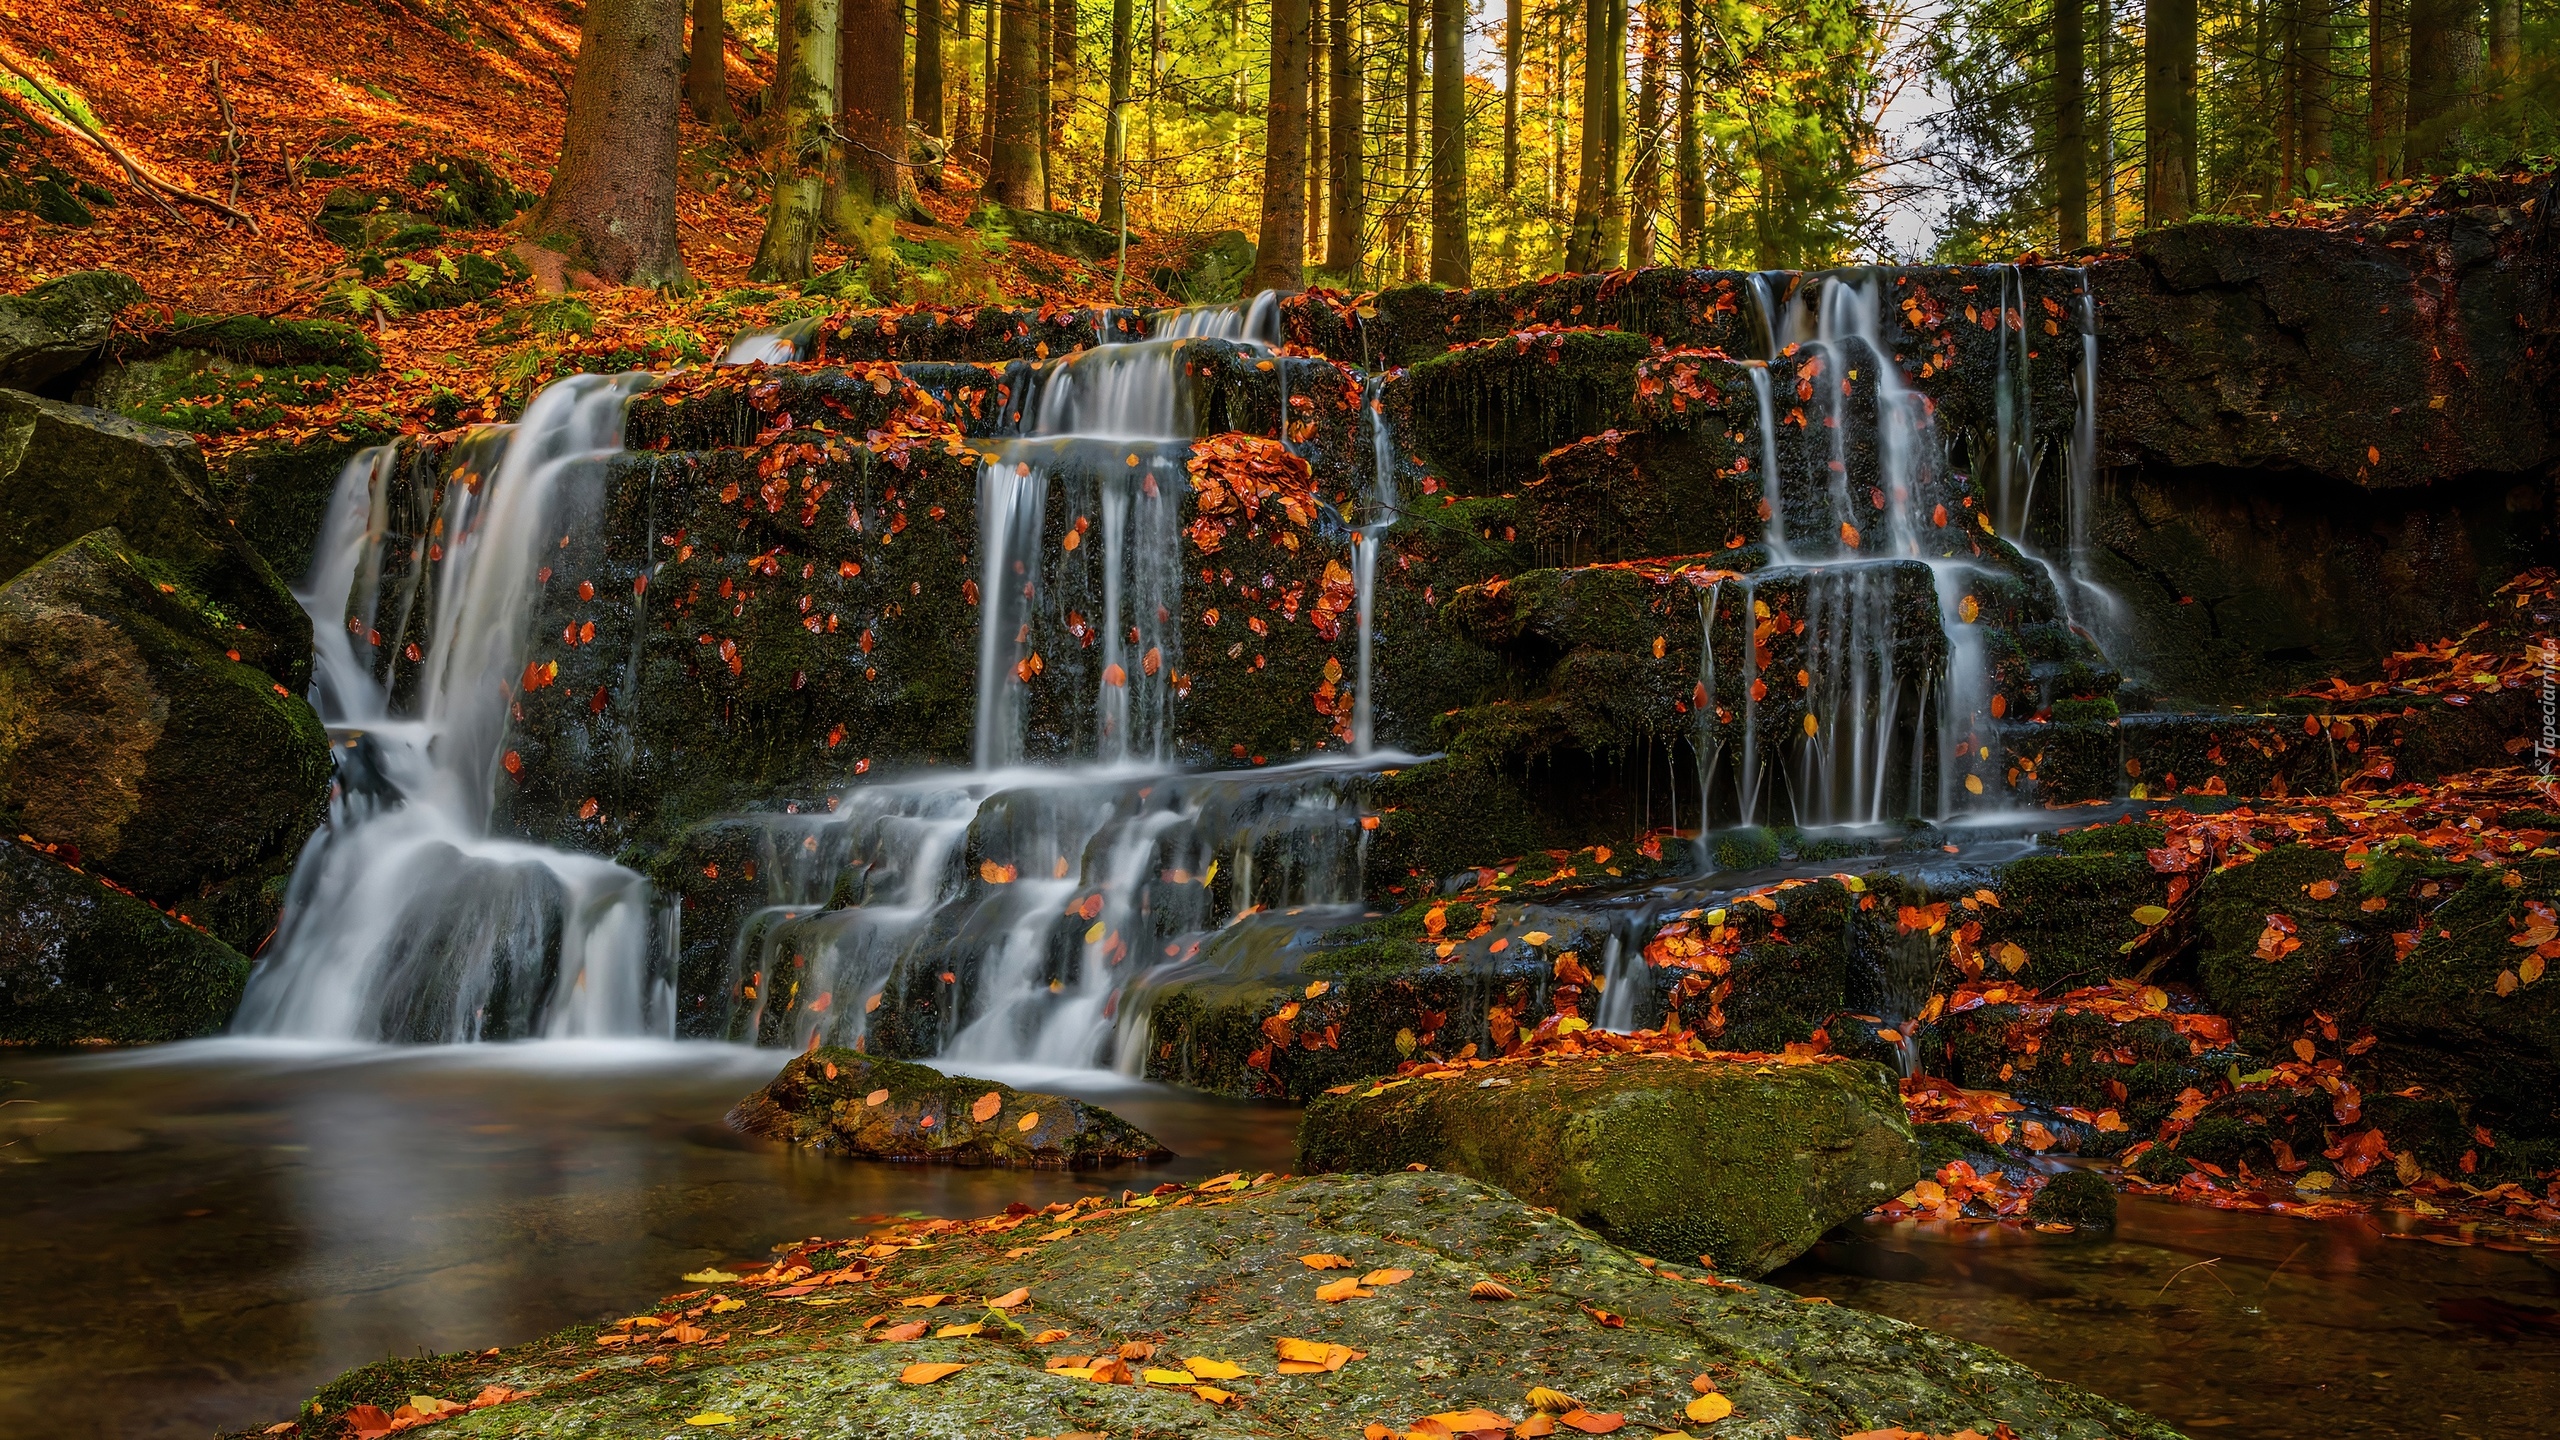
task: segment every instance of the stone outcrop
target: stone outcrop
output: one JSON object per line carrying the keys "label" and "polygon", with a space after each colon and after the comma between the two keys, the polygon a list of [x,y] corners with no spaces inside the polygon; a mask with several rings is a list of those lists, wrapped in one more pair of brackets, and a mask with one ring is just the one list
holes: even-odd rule
{"label": "stone outcrop", "polygon": [[728,1120],[736,1129],[844,1158],[991,1166],[1078,1168],[1170,1158],[1170,1150],[1106,1109],[1063,1096],[1035,1092],[828,1046],[789,1061],[775,1080],[734,1108]]}
{"label": "stone outcrop", "polygon": [[0,838],[0,1044],[59,1046],[95,1043],[138,1044],[189,1038],[219,1032],[237,1005],[251,962],[198,926],[187,924],[26,841]]}
{"label": "stone outcrop", "polygon": [[118,272],[101,270],[79,272],[34,287],[16,296],[0,297],[0,389],[33,390],[48,386],[94,359],[112,333],[118,315],[144,298],[141,285]]}
{"label": "stone outcrop", "polygon": [[1301,1128],[1301,1163],[1313,1171],[1391,1172],[1415,1164],[1478,1178],[1584,1225],[1620,1245],[1686,1264],[1710,1255],[1721,1272],[1762,1275],[1809,1249],[1824,1232],[1897,1195],[1919,1177],[1918,1152],[1890,1072],[1860,1061],[1788,1064],[1631,1055],[1439,1072],[1359,1086],[1312,1100]]}

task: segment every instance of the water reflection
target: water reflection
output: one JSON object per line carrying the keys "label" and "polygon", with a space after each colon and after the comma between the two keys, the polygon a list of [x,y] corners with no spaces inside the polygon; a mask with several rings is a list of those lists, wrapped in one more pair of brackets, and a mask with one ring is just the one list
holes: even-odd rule
{"label": "water reflection", "polygon": [[857,1230],[863,1220],[910,1212],[965,1215],[1242,1168],[1287,1169],[1295,1111],[1237,1105],[1103,1077],[1014,1076],[1107,1104],[1168,1142],[1182,1160],[1085,1174],[972,1170],[832,1162],[730,1134],[719,1117],[779,1066],[782,1055],[723,1046],[633,1042],[358,1050],[222,1040],[125,1054],[0,1059],[0,1354],[0,1436],[190,1438],[280,1417],[336,1372],[381,1356],[510,1343],[627,1308],[711,1261],[764,1257],[775,1242]]}
{"label": "water reflection", "polygon": [[1781,1285],[1990,1345],[2047,1374],[2149,1412],[2194,1435],[2221,1437],[2503,1437],[2551,1433],[2554,1365],[2560,1365],[2560,1333],[2549,1310],[2560,1288],[2550,1257],[2387,1236],[2367,1222],[2291,1220],[2127,1199],[2116,1232],[2103,1238],[2044,1237],[2009,1226],[1905,1222],[1850,1225],[1772,1279]]}

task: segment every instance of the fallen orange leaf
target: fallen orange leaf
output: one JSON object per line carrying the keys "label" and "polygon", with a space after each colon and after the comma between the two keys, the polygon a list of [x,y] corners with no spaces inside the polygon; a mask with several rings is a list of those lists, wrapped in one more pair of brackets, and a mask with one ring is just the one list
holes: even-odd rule
{"label": "fallen orange leaf", "polygon": [[907,1365],[900,1373],[900,1382],[908,1384],[930,1384],[966,1368],[966,1364],[951,1362],[930,1362]]}

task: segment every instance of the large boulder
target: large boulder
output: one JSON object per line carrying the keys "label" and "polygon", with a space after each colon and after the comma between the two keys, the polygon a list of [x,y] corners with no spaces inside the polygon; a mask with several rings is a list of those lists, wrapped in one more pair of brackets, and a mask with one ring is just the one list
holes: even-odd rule
{"label": "large boulder", "polygon": [[111,529],[78,539],[0,588],[0,799],[18,827],[104,877],[201,922],[235,947],[254,948],[274,921],[284,873],[323,813],[332,777],[328,737],[306,701],[245,660],[231,612]]}
{"label": "large boulder", "polygon": [[1098,1106],[1058,1095],[1018,1091],[1009,1086],[831,1046],[792,1059],[771,1083],[733,1108],[729,1123],[743,1131],[850,1158],[937,1162],[968,1166],[1081,1167],[1167,1158],[1172,1153],[1147,1134]]}
{"label": "large boulder", "polygon": [[28,842],[0,839],[0,1043],[56,1046],[102,1042],[133,1044],[183,1039],[219,1031],[238,1002],[251,962],[197,926],[186,924]]}
{"label": "large boulder", "polygon": [[0,580],[6,580],[81,537],[109,527],[121,532],[121,541],[168,570],[175,581],[213,599],[226,614],[221,628],[236,635],[227,646],[295,690],[307,679],[311,638],[308,618],[282,581],[221,512],[201,452],[192,436],[138,422],[110,412],[0,389]]}
{"label": "large boulder", "polygon": [[[1459,1176],[1401,1175],[1254,1182],[1243,1176],[1116,1208],[1101,1200],[971,1222],[923,1221],[864,1240],[806,1246],[765,1275],[669,1297],[649,1312],[669,1324],[575,1329],[506,1350],[378,1362],[325,1386],[312,1413],[330,1423],[363,1405],[387,1415],[426,1387],[454,1410],[434,1427],[441,1436],[662,1437],[678,1419],[766,1434],[926,1437],[1053,1435],[1253,1437],[1501,1431],[1547,1414],[1528,1434],[1675,1432],[1726,1406],[1701,1399],[1701,1379],[1731,1407],[1713,1435],[1826,1437],[1896,1427],[1933,1434],[2006,1431],[2021,1440],[2177,1440],[2169,1427],[1959,1339],[1760,1285],[1665,1273],[1575,1224]],[[1357,1295],[1322,1304],[1318,1288],[1367,1276]],[[1316,1272],[1301,1256],[1343,1256],[1350,1270]]]}
{"label": "large boulder", "polygon": [[111,270],[77,272],[32,288],[17,296],[0,298],[0,387],[35,390],[76,369],[99,353],[122,311],[145,298],[141,286],[129,277]]}
{"label": "large boulder", "polygon": [[1827,1230],[1898,1194],[1919,1178],[1918,1152],[1891,1073],[1859,1061],[1781,1064],[1646,1053],[1472,1069],[1458,1066],[1317,1098],[1301,1123],[1302,1163],[1311,1171],[1393,1171],[1418,1164],[1484,1179],[1633,1248],[1681,1262],[1708,1255],[1720,1270],[1756,1277],[1803,1253]]}
{"label": "large boulder", "polygon": [[2560,860],[2527,859],[2503,875],[2522,882],[2512,886],[2479,872],[2425,918],[2417,943],[2387,974],[2363,1018],[2381,1042],[2373,1055],[2384,1085],[2396,1089],[2411,1083],[2469,1098],[2479,1118],[2545,1135],[2560,1129],[2560,977],[2545,976],[2539,949],[2550,948],[2547,914],[2560,879]]}

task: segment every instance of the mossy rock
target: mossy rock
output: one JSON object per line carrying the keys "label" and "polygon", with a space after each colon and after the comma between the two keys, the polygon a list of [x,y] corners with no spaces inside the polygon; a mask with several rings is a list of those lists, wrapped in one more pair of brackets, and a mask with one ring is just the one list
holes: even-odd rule
{"label": "mossy rock", "polygon": [[269,365],[238,361],[205,349],[180,346],[105,367],[83,394],[90,403],[147,424],[205,435],[223,434],[278,425],[285,417],[285,407],[318,405],[333,399],[350,375],[345,368],[327,365]]}
{"label": "mossy rock", "polygon": [[33,287],[18,295],[0,298],[0,388],[35,390],[80,367],[97,354],[112,332],[118,315],[145,298],[140,283],[116,271],[97,270],[74,273]]}
{"label": "mossy rock", "polygon": [[405,251],[440,242],[444,235],[441,226],[406,209],[406,199],[395,192],[342,186],[329,191],[311,223],[321,234],[353,251]]}
{"label": "mossy rock", "polygon": [[339,426],[310,438],[264,441],[232,452],[225,460],[221,486],[224,510],[237,519],[240,532],[280,576],[299,577],[308,571],[328,505],[349,462],[365,449],[394,440],[398,433],[387,426],[376,427],[359,420],[342,421]]}
{"label": "mossy rock", "polygon": [[222,941],[21,842],[0,838],[0,1044],[59,1046],[90,1043],[144,1044],[218,1033],[237,1006],[251,963]]}
{"label": "mossy rock", "polygon": [[1007,1085],[826,1046],[791,1059],[772,1082],[734,1107],[728,1119],[736,1129],[846,1158],[929,1162],[971,1166],[1076,1168],[1169,1158],[1172,1153],[1158,1141],[1103,1108],[1058,1095],[1018,1091]]}
{"label": "mossy rock", "polygon": [[994,238],[1018,240],[1032,246],[1096,262],[1117,255],[1120,235],[1070,212],[1013,208],[989,199],[972,212],[966,223]]}
{"label": "mossy rock", "polygon": [[1621,1245],[1685,1263],[1707,1254],[1725,1272],[1759,1276],[1804,1252],[1827,1230],[1900,1193],[1919,1177],[1918,1152],[1891,1073],[1856,1061],[1781,1066],[1636,1055],[1448,1072],[1320,1097],[1309,1106],[1300,1131],[1301,1162],[1312,1171],[1390,1172],[1419,1164],[1480,1179],[1593,1228]]}
{"label": "mossy rock", "polygon": [[412,163],[407,173],[408,183],[419,191],[422,205],[442,224],[472,228],[496,228],[531,206],[538,197],[518,187],[477,157],[445,154],[423,157]]}
{"label": "mossy rock", "polygon": [[0,587],[0,797],[16,825],[102,876],[203,923],[236,948],[254,948],[274,922],[279,895],[270,891],[321,818],[333,774],[328,737],[306,702],[236,656],[239,632],[223,608],[108,530],[84,537]]}
{"label": "mossy rock", "polygon": [[2104,1229],[2115,1225],[2119,1201],[2114,1187],[2099,1173],[2081,1170],[2066,1170],[2052,1176],[2028,1203],[2027,1218],[2033,1222],[2066,1224],[2081,1229]]}
{"label": "mossy rock", "polygon": [[2466,1096],[2483,1118],[2533,1136],[2560,1133],[2560,978],[2547,975],[2531,984],[2521,983],[2519,966],[2533,951],[2510,943],[2526,918],[2525,902],[2538,899],[2547,906],[2560,891],[2560,861],[2528,859],[2509,872],[2521,882],[2512,888],[2485,870],[2431,913],[2417,945],[2388,972],[2364,1017],[2381,1042],[2370,1058],[2393,1090],[2414,1082]]}
{"label": "mossy rock", "polygon": [[171,571],[176,582],[200,591],[221,608],[244,659],[267,670],[290,689],[299,689],[308,677],[311,637],[308,617],[282,581],[221,513],[200,451],[192,437],[103,411],[0,389],[0,581],[17,574],[71,542],[101,529],[116,528],[130,547]]}
{"label": "mossy rock", "polygon": [[[2285,1050],[2315,1011],[2337,1018],[2359,1015],[2391,966],[2394,949],[2391,932],[2411,924],[2411,906],[2404,898],[2381,896],[2390,903],[2368,911],[2364,892],[2338,852],[2301,845],[2278,845],[2259,854],[2255,860],[2213,872],[2202,881],[2197,975],[2213,1010],[2231,1017],[2244,1044],[2270,1054]],[[2297,927],[2266,940],[2275,916]]]}
{"label": "mossy rock", "polygon": [[[734,1295],[748,1308],[693,1320],[725,1344],[602,1345],[589,1325],[486,1355],[386,1361],[340,1378],[312,1420],[334,1425],[340,1404],[398,1402],[417,1379],[462,1402],[494,1383],[531,1395],[438,1421],[455,1438],[547,1433],[657,1440],[699,1413],[748,1417],[759,1432],[908,1440],[1085,1432],[1237,1440],[1355,1433],[1366,1422],[1407,1429],[1426,1416],[1483,1405],[1516,1423],[1533,1385],[1564,1390],[1591,1412],[1624,1414],[1630,1434],[1680,1429],[1694,1376],[1709,1374],[1736,1409],[1720,1430],[1753,1437],[1832,1436],[1890,1426],[1943,1434],[2004,1424],[2021,1440],[2179,1440],[2171,1428],[1959,1339],[1743,1280],[1704,1284],[1651,1267],[1578,1225],[1462,1176],[1402,1174],[1286,1180],[1227,1193],[1188,1193],[1055,1217],[1001,1217],[936,1233],[930,1248],[900,1250],[874,1292],[952,1296],[931,1313],[988,1322],[976,1336],[864,1344],[872,1304],[817,1308],[728,1285],[663,1302],[665,1315]],[[1154,1346],[1153,1369],[1204,1357],[1242,1370],[1213,1382],[1235,1400],[1217,1405],[1181,1384],[1099,1384],[1044,1369],[1051,1356],[1103,1354],[1131,1340]],[[1320,1305],[1313,1292],[1334,1277],[1308,1269],[1300,1255],[1343,1254],[1354,1277],[1387,1266],[1413,1274],[1364,1298]],[[1338,1369],[1275,1375],[1279,1340],[1346,1347]],[[906,1366],[938,1362],[962,1367],[929,1384],[900,1383]],[[978,1301],[1027,1287],[1029,1309],[991,1313]],[[804,1248],[802,1264],[834,1263],[858,1249]],[[1488,1279],[1517,1294],[1499,1303],[1469,1298]],[[1045,1327],[1068,1332],[1045,1346],[1030,1337]]]}
{"label": "mossy rock", "polygon": [[1242,230],[1227,230],[1212,235],[1197,243],[1181,263],[1159,266],[1149,277],[1158,290],[1187,304],[1229,303],[1238,300],[1257,256],[1252,237]]}
{"label": "mossy rock", "polygon": [[1633,413],[1636,365],[1651,353],[1651,341],[1642,335],[1602,329],[1496,338],[1423,361],[1388,382],[1383,401],[1400,443],[1462,495],[1512,491],[1537,476],[1540,459],[1558,447],[1630,422]]}
{"label": "mossy rock", "polygon": [[2019,978],[2048,990],[2084,987],[2139,970],[2150,956],[2127,953],[2123,947],[2146,930],[2132,915],[2136,908],[2165,903],[2169,877],[2155,872],[2142,851],[2162,843],[2158,826],[2106,826],[2059,836],[2056,854],[2031,855],[2000,866],[1993,881],[2000,905],[1979,912],[1986,954],[2004,944],[2017,944],[2028,956]]}

